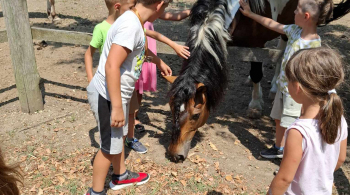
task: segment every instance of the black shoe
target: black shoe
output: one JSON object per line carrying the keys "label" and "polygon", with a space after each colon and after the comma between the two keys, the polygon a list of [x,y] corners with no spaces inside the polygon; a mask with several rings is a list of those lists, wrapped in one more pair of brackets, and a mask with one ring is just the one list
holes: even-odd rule
{"label": "black shoe", "polygon": [[138,124],[137,124],[134,126],[135,130],[135,132],[141,133],[145,132],[145,127],[140,123]]}
{"label": "black shoe", "polygon": [[[93,193],[92,192],[92,188],[91,188],[86,192],[87,193],[83,195],[92,195]],[[104,189],[101,193],[98,194],[100,195],[107,195]],[[94,194],[96,194],[95,192]]]}
{"label": "black shoe", "polygon": [[272,146],[272,147],[268,149],[261,152],[260,153],[261,156],[265,158],[271,159],[276,158],[283,158],[283,150],[280,150],[276,148],[274,147],[276,146]]}

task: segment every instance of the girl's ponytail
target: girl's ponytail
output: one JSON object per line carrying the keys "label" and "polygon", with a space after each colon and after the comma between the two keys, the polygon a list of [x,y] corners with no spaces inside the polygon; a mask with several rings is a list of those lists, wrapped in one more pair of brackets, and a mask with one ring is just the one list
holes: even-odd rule
{"label": "girl's ponytail", "polygon": [[329,144],[333,144],[335,142],[338,135],[338,131],[341,124],[341,117],[342,117],[344,113],[342,101],[340,97],[335,93],[332,93],[327,96],[329,97],[325,99],[325,100],[321,102],[319,115],[319,119],[320,123],[319,123],[323,140],[327,143]]}

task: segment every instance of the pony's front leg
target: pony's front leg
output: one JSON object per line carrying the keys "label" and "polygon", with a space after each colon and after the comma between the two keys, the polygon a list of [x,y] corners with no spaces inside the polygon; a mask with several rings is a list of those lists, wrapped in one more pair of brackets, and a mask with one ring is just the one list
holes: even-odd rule
{"label": "pony's front leg", "polygon": [[[274,99],[277,91],[277,83],[276,83],[278,75],[279,75],[280,71],[281,64],[283,53],[282,54],[279,58],[279,59],[276,64],[275,69],[275,73],[273,78],[271,82],[271,87],[270,91],[269,96],[270,99]],[[281,50],[285,50],[287,44],[287,40],[289,40],[281,36],[281,38],[279,40],[277,47],[277,49]]]}
{"label": "pony's front leg", "polygon": [[56,15],[55,8],[55,0],[47,0],[47,9],[48,17],[52,19],[52,22],[60,20],[60,18]]}
{"label": "pony's front leg", "polygon": [[249,104],[248,108],[247,115],[252,118],[260,118],[262,113],[263,104],[264,102],[262,96],[262,89],[260,85],[260,82],[263,76],[262,63],[260,62],[251,62],[250,78],[251,78],[253,84],[252,99]]}

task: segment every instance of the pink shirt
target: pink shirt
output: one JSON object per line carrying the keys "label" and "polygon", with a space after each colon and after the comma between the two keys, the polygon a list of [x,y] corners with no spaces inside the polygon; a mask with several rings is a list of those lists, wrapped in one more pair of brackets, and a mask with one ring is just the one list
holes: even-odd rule
{"label": "pink shirt", "polygon": [[285,135],[286,139],[290,129],[297,129],[303,136],[302,146],[303,152],[302,158],[294,178],[291,184],[285,194],[288,195],[300,194],[307,195],[331,195],[333,182],[334,179],[333,174],[338,161],[341,141],[347,138],[348,134],[348,128],[344,117],[342,117],[341,126],[338,136],[334,144],[328,144],[323,141],[318,122],[318,120],[312,119],[297,119],[287,130]]}

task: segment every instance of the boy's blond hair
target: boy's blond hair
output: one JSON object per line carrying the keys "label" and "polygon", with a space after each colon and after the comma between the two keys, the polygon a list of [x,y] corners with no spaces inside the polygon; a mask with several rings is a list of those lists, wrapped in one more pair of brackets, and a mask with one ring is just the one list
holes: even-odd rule
{"label": "boy's blond hair", "polygon": [[109,10],[113,8],[116,3],[124,3],[125,1],[129,1],[127,0],[105,0],[106,5]]}
{"label": "boy's blond hair", "polygon": [[148,5],[149,5],[159,2],[164,1],[164,3],[170,3],[174,0],[136,0],[137,3],[140,3],[147,6]]}
{"label": "boy's blond hair", "polygon": [[330,18],[331,18],[334,6],[333,1],[331,0],[302,0],[302,10],[304,13],[306,12],[310,13],[311,17],[316,23],[318,25],[323,24]]}

